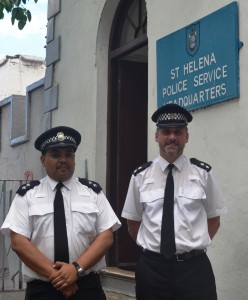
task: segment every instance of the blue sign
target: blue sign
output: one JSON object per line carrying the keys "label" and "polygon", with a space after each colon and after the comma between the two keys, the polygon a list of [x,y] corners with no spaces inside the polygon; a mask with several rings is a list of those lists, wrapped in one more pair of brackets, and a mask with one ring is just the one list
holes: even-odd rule
{"label": "blue sign", "polygon": [[157,85],[158,107],[168,103],[175,103],[184,107],[189,110],[200,108],[227,100],[239,97],[239,75],[238,52],[239,48],[238,31],[238,12],[237,1],[232,3],[201,19],[157,41]]}

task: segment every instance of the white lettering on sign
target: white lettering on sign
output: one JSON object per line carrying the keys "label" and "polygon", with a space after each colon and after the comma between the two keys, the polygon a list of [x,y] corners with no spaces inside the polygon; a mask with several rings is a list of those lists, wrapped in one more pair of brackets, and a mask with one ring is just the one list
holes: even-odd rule
{"label": "white lettering on sign", "polygon": [[212,64],[216,64],[216,59],[214,53],[210,53],[212,54],[201,57],[197,60],[192,61],[185,64],[184,65],[183,67],[184,75],[186,75],[194,72],[205,68],[212,65]]}
{"label": "white lettering on sign", "polygon": [[174,95],[180,92],[186,91],[187,89],[187,80],[183,80],[183,81],[176,82],[175,84],[167,86],[168,87],[163,88],[163,98],[165,95],[169,96]]}
{"label": "white lettering on sign", "polygon": [[179,97],[178,99],[174,99],[173,102],[182,106],[188,107],[187,106],[200,103],[205,102],[216,99],[217,97],[224,96],[226,93],[226,86],[223,82],[221,85],[217,85],[213,87],[205,89],[206,90],[201,90],[198,92],[184,96],[185,97]]}
{"label": "white lettering on sign", "polygon": [[227,65],[223,65],[225,66],[218,67],[208,72],[203,73],[199,75],[194,76],[194,85],[195,87],[203,85],[209,83],[213,81],[219,80],[222,78],[227,77]]}
{"label": "white lettering on sign", "polygon": [[179,67],[175,67],[177,68],[171,69],[171,79],[173,79],[178,78],[179,74]]}
{"label": "white lettering on sign", "polygon": [[[170,81],[167,85],[165,84],[162,89],[162,93],[163,99],[167,99],[184,107],[212,100],[226,95],[227,91],[227,87],[224,79],[228,77],[228,65],[219,65],[216,56],[214,52],[211,53],[196,59],[170,69]],[[195,92],[191,92],[195,89]]]}

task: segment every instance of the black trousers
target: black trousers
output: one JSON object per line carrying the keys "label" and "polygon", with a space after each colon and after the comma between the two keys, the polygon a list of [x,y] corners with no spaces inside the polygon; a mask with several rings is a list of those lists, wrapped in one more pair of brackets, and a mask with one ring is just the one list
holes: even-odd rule
{"label": "black trousers", "polygon": [[136,269],[136,294],[137,300],[217,300],[215,280],[211,264],[206,254],[205,253],[182,262],[178,262],[175,260],[169,261],[160,256],[152,256],[144,252],[139,259]]}
{"label": "black trousers", "polygon": [[49,282],[45,282],[40,280],[35,280],[27,284],[25,300],[62,300],[66,299],[75,300],[106,300],[106,297],[102,288],[100,280],[100,274],[91,273],[90,274],[80,278],[77,282],[79,288],[76,294],[68,298],[64,297],[61,292],[57,291]]}

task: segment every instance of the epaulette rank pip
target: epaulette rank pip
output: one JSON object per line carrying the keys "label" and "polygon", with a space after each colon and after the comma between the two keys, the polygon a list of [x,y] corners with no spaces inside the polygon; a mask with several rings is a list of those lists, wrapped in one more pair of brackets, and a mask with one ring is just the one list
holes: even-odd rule
{"label": "epaulette rank pip", "polygon": [[134,177],[135,176],[142,171],[149,167],[152,163],[152,161],[148,161],[150,162],[147,162],[137,168],[133,173]]}
{"label": "epaulette rank pip", "polygon": [[20,186],[16,193],[22,196],[24,196],[28,190],[29,191],[31,189],[32,189],[36,186],[40,184],[40,181],[36,180],[32,181],[28,183],[24,184]]}
{"label": "epaulette rank pip", "polygon": [[100,193],[102,189],[100,185],[96,182],[91,180],[89,180],[85,178],[78,178],[79,182],[84,185],[88,187],[89,188],[91,188],[94,192],[98,194],[99,193]]}
{"label": "epaulette rank pip", "polygon": [[208,164],[204,162],[200,161],[195,158],[190,158],[191,163],[199,167],[204,169],[208,172],[213,168]]}

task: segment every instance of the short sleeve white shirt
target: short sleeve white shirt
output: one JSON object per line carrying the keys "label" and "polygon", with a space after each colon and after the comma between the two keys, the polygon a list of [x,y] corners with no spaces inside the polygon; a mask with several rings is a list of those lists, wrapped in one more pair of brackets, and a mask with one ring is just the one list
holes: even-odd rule
{"label": "short sleeve white shirt", "polygon": [[[88,247],[97,235],[111,227],[115,232],[121,225],[121,224],[102,191],[98,194],[86,186],[81,184],[77,178],[72,178],[67,181],[62,183],[65,185],[61,189],[63,195],[66,221],[69,251],[69,258],[70,262],[76,261]],[[57,182],[47,176],[40,180],[40,184],[27,192],[24,196],[16,195],[1,229],[3,234],[9,235],[11,230],[17,233],[25,236],[44,254],[52,261],[54,261],[54,250],[53,205],[56,189]],[[23,271],[25,282],[37,279],[47,280],[24,265]],[[97,271],[106,266],[104,256],[97,264],[88,271]]]}
{"label": "short sleeve white shirt", "polygon": [[[177,253],[181,253],[190,251],[194,249],[205,249],[212,243],[208,233],[208,226],[207,219],[219,216],[227,211],[226,207],[212,170],[208,171],[191,163],[188,158],[182,155],[174,162],[173,174],[174,182],[174,217],[175,237]],[[167,167],[169,163],[160,156],[153,161],[151,165],[140,172],[136,176],[132,175],[124,207],[121,216],[127,219],[141,222],[137,238],[137,244],[146,249],[160,253],[160,245],[161,227],[164,196],[164,190],[167,177],[169,171]]]}

